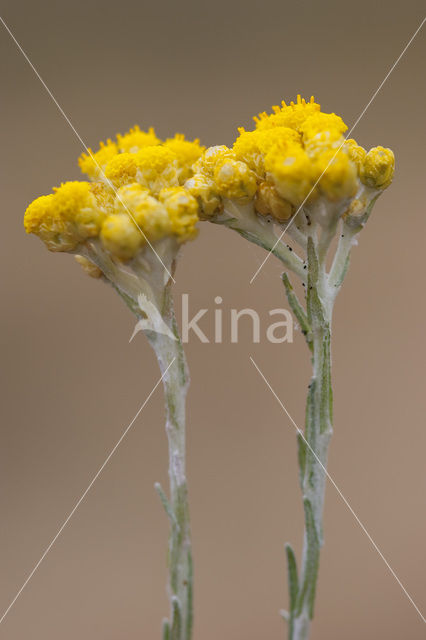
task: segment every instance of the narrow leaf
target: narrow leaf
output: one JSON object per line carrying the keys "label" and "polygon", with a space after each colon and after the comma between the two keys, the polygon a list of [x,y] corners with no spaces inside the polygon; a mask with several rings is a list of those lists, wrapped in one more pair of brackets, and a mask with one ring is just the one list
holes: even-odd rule
{"label": "narrow leaf", "polygon": [[307,310],[308,320],[311,326],[314,327],[322,326],[325,322],[324,317],[322,304],[318,295],[317,289],[311,285],[309,285],[309,278],[308,280],[307,303]]}
{"label": "narrow leaf", "polygon": [[170,628],[169,621],[166,619],[163,620],[162,633],[162,640],[170,640]]}
{"label": "narrow leaf", "polygon": [[343,268],[337,280],[333,285],[337,288],[341,286],[343,282],[349,267],[350,261],[350,254],[347,255]]}
{"label": "narrow leaf", "polygon": [[289,544],[286,544],[285,547],[287,557],[288,569],[289,597],[289,604],[290,614],[291,618],[296,607],[299,587],[298,582],[298,577],[296,560],[294,552],[292,548]]}
{"label": "narrow leaf", "polygon": [[287,298],[290,306],[296,318],[300,325],[302,332],[306,339],[308,346],[312,351],[312,331],[306,312],[297,297],[286,273],[282,273],[282,280],[285,287]]}
{"label": "narrow leaf", "polygon": [[312,620],[314,608],[315,593],[319,562],[319,553],[320,549],[319,540],[314,519],[313,511],[310,499],[304,498],[305,524],[307,540],[307,552],[305,570],[302,587],[299,593],[297,607],[297,615],[301,612],[303,605],[306,601],[308,605],[309,616]]}
{"label": "narrow leaf", "polygon": [[176,596],[172,596],[172,625],[170,637],[170,640],[181,640],[182,619],[181,610],[180,604],[178,598]]}
{"label": "narrow leaf", "polygon": [[323,360],[322,365],[321,395],[320,404],[320,432],[323,433],[331,429],[332,419],[332,406],[333,398],[332,394],[331,377],[330,341],[330,334],[327,330],[323,339],[323,352],[322,356]]}
{"label": "narrow leaf", "polygon": [[162,488],[160,483],[155,483],[154,487],[158,494],[165,511],[171,522],[174,526],[178,527],[177,521],[167,497],[163,489]]}
{"label": "narrow leaf", "polygon": [[[313,378],[310,384],[307,398],[306,413],[305,440],[304,444],[305,448],[304,473],[304,479],[308,481],[311,487],[314,487],[315,477],[315,465],[316,461],[312,451],[316,451],[317,435],[316,422],[317,418],[317,414],[315,410],[315,397],[317,386],[317,381]],[[302,489],[305,489],[304,485],[302,485]]]}
{"label": "narrow leaf", "polygon": [[318,260],[315,248],[314,243],[311,237],[308,237],[307,251],[308,261],[308,275],[310,279],[310,285],[316,286],[318,282],[319,272]]}
{"label": "narrow leaf", "polygon": [[307,291],[306,295],[307,299],[307,312],[308,322],[314,331],[316,327],[323,326],[325,321],[322,304],[318,294],[317,286],[318,286],[319,271],[318,260],[314,244],[312,238],[308,237],[308,276]]}
{"label": "narrow leaf", "polygon": [[307,446],[304,439],[299,432],[297,436],[298,450],[299,476],[300,484],[303,490],[306,467]]}
{"label": "narrow leaf", "polygon": [[188,577],[187,600],[187,617],[186,636],[187,640],[191,640],[192,635],[193,619],[193,568],[192,555],[190,549],[188,552]]}

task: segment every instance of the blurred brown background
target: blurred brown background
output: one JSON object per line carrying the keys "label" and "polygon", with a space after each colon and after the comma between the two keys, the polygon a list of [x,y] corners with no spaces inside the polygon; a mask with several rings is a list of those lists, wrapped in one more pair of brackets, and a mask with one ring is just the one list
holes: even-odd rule
{"label": "blurred brown background", "polygon": [[[238,125],[250,126],[252,115],[296,94],[315,95],[327,111],[335,111],[352,125],[423,18],[420,2],[349,2],[228,1],[17,2],[3,1],[2,15],[87,144],[92,145],[135,124],[154,125],[161,137],[180,131],[207,144],[232,143]],[[28,202],[65,180],[80,177],[76,161],[82,147],[5,30],[1,30],[2,146],[1,323],[2,369],[0,614],[5,609],[159,377],[155,359],[142,335],[128,345],[135,321],[110,289],[86,277],[69,256],[49,254],[37,239],[25,237],[21,219]],[[424,86],[425,33],[421,31],[353,133],[366,147],[382,144],[395,150],[398,166],[394,184],[380,200],[353,256],[351,271],[336,307],[334,342],[335,431],[329,471],[420,608],[425,609],[425,327]],[[297,422],[302,425],[310,358],[299,333],[293,345],[252,344],[248,329],[235,346],[229,343],[202,345],[195,337],[186,348],[193,379],[188,402],[188,462],[196,570],[196,640],[250,640],[285,638],[285,627],[277,611],[287,605],[284,541],[300,546],[302,529],[294,428],[248,360],[251,353]],[[165,593],[167,522],[152,484],[167,481],[162,399],[159,389],[1,626],[0,638],[42,640],[126,640],[160,638],[160,619],[168,613]],[[313,640],[424,638],[424,624],[332,486],[328,487],[325,522],[326,543],[322,557]],[[191,308],[214,307],[214,296],[222,296],[224,310],[252,306],[267,320],[267,310],[286,304],[279,278],[280,266],[271,258],[252,286],[249,281],[265,254],[224,229],[203,225],[199,240],[187,247],[178,271],[176,298],[189,291]],[[212,336],[213,311],[201,325]]]}

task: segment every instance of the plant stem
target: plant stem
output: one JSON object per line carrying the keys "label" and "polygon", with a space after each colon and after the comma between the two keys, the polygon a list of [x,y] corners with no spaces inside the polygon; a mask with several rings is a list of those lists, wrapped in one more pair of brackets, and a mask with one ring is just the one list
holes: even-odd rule
{"label": "plant stem", "polygon": [[[175,317],[171,287],[171,279],[165,284],[163,270],[158,269],[157,257],[147,256],[143,264],[133,261],[131,270],[120,269],[99,247],[93,245],[87,255],[102,271],[106,281],[112,285],[139,321],[151,320],[153,329],[142,328],[155,352],[162,376],[166,411],[166,433],[168,441],[170,498],[167,497],[160,484],[155,485],[170,522],[168,563],[169,573],[168,590],[170,602],[170,620],[163,620],[163,640],[190,640],[192,632],[193,611],[192,604],[193,584],[192,561],[185,450],[186,445],[185,422],[185,404],[189,381],[187,365]],[[153,307],[169,330],[169,335],[161,332],[162,327],[156,325],[156,314],[152,313]],[[170,268],[174,273],[175,262],[171,259]],[[153,266],[147,263],[153,259]]]}
{"label": "plant stem", "polygon": [[[294,554],[291,547],[287,546],[290,585],[289,640],[305,640],[309,638],[310,624],[313,617],[315,596],[318,573],[320,549],[323,543],[322,525],[326,478],[327,453],[332,432],[332,408],[330,334],[331,299],[324,291],[325,271],[324,260],[319,261],[316,242],[309,237],[308,249],[307,321],[305,335],[309,347],[312,352],[313,373],[307,399],[305,432],[303,437],[299,434],[298,438],[299,454],[300,482],[303,496],[305,527],[300,575],[298,576]],[[290,303],[294,309],[294,293],[289,287],[288,279],[284,279],[287,295],[292,294],[293,298]]]}
{"label": "plant stem", "polygon": [[170,531],[168,561],[169,575],[170,621],[164,621],[163,637],[172,640],[191,640],[193,612],[192,605],[192,594],[193,584],[191,544],[185,452],[185,404],[189,381],[187,366],[181,341],[178,332],[173,309],[173,304],[170,291],[166,290],[162,312],[163,318],[175,336],[175,341],[165,335],[157,333],[147,335],[156,353],[163,379],[166,409],[166,432],[168,441],[170,498],[167,498],[160,485],[156,485],[170,522]]}

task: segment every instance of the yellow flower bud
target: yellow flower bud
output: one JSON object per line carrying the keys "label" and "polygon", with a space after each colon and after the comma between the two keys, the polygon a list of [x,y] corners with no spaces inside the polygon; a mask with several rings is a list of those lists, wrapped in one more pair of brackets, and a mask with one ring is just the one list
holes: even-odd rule
{"label": "yellow flower bud", "polygon": [[199,219],[198,214],[199,207],[196,199],[182,187],[173,187],[162,190],[159,195],[160,201],[164,204],[171,222],[173,232],[177,237],[179,243],[195,238],[198,233],[196,226]]}
{"label": "yellow flower bud", "polygon": [[283,126],[278,126],[271,129],[257,131],[259,149],[262,154],[266,154],[273,149],[278,149],[283,153],[287,150],[295,146],[301,146],[301,136],[296,130]]}
{"label": "yellow flower bud", "polygon": [[146,196],[150,194],[149,190],[136,182],[131,183],[121,187],[117,190],[114,202],[114,212],[120,214],[126,214],[129,210],[132,215],[136,217],[138,208],[141,202],[145,200]]}
{"label": "yellow flower bud", "polygon": [[118,190],[115,205],[115,212],[124,214],[130,212],[137,225],[141,228],[143,232],[150,242],[154,243],[173,232],[172,225],[167,211],[164,205],[151,195],[149,191],[137,183],[124,186]]}
{"label": "yellow flower bud", "polygon": [[206,150],[200,158],[194,165],[194,173],[202,173],[211,178],[213,177],[214,169],[219,162],[225,159],[235,159],[235,155],[231,149],[224,145],[218,145],[207,148]]}
{"label": "yellow flower bud", "polygon": [[236,159],[246,163],[249,168],[259,176],[264,176],[264,168],[263,157],[259,147],[259,131],[245,131],[244,128],[239,128],[239,136],[236,140],[233,146],[233,150]]}
{"label": "yellow flower bud", "polygon": [[320,189],[330,200],[335,201],[354,196],[358,188],[358,176],[356,166],[350,159],[348,155],[343,149],[337,152],[333,150],[326,151],[317,158],[318,175],[323,174],[320,179],[319,185]]}
{"label": "yellow flower bud", "polygon": [[114,256],[124,261],[133,258],[143,243],[144,239],[140,231],[134,224],[129,215],[112,214],[106,217],[101,230],[100,237],[104,248]]}
{"label": "yellow flower bud", "polygon": [[326,113],[318,112],[311,115],[301,124],[300,129],[304,141],[315,137],[318,133],[325,132],[332,132],[340,136],[346,131],[348,127],[343,121],[341,117],[333,113],[330,114]]}
{"label": "yellow flower bud", "polygon": [[344,147],[347,151],[350,159],[355,163],[359,171],[365,160],[366,150],[362,146],[358,145],[354,139],[347,139],[344,144]]}
{"label": "yellow flower bud", "polygon": [[313,137],[304,139],[304,148],[310,157],[314,159],[325,151],[330,150],[336,150],[343,146],[344,142],[344,137],[336,130],[326,130],[316,133]]}
{"label": "yellow flower bud", "polygon": [[243,127],[238,130],[240,134],[233,145],[233,149],[236,159],[244,162],[256,173],[258,177],[263,177],[265,173],[264,160],[264,155],[274,147],[278,146],[282,150],[295,143],[300,143],[300,136],[295,130],[288,127],[278,126],[272,128],[250,131],[245,131]]}
{"label": "yellow flower bud", "polygon": [[378,189],[385,189],[391,184],[393,177],[395,165],[395,159],[392,150],[379,146],[371,149],[367,154],[361,167],[360,174],[361,181],[368,186]]}
{"label": "yellow flower bud", "polygon": [[87,182],[74,181],[61,184],[60,188],[55,188],[55,205],[59,213],[69,220],[74,222],[78,235],[83,239],[97,236],[101,227],[105,215],[102,209],[98,205],[95,197],[92,192],[92,185]]}
{"label": "yellow flower bud", "polygon": [[[272,149],[265,157],[265,168],[270,175],[280,196],[296,207],[298,207],[307,198],[315,183],[317,172],[310,158],[300,145],[293,145],[283,154],[279,148]],[[315,195],[311,193],[311,198]]]}
{"label": "yellow flower bud", "polygon": [[181,183],[193,175],[192,166],[201,156],[205,148],[199,144],[199,138],[192,141],[186,140],[183,134],[176,133],[174,138],[170,138],[165,141],[164,146],[176,154],[177,158],[177,162],[179,169],[179,181]]}
{"label": "yellow flower bud", "polygon": [[95,198],[98,207],[103,211],[112,213],[113,208],[114,204],[115,190],[108,184],[102,181],[97,182],[92,182],[91,187],[91,191]]}
{"label": "yellow flower bud", "polygon": [[33,201],[28,207],[25,213],[24,220],[24,225],[27,233],[33,233],[39,236],[50,251],[72,251],[78,246],[80,239],[72,222],[62,216],[55,206],[55,194],[51,194],[46,196],[42,196]]}
{"label": "yellow flower bud", "polygon": [[198,202],[200,208],[199,215],[200,219],[208,219],[217,213],[219,213],[222,207],[220,196],[216,193],[214,182],[202,174],[195,174],[194,176],[185,182],[184,187]]}
{"label": "yellow flower bud", "polygon": [[248,199],[254,196],[257,187],[255,175],[244,162],[228,159],[224,159],[214,168],[214,182],[218,192],[221,196],[232,199]]}
{"label": "yellow flower bud", "polygon": [[107,165],[105,169],[105,177],[113,183],[116,187],[135,180],[137,169],[136,154],[132,153],[120,153],[113,157],[111,161]]}
{"label": "yellow flower bud", "polygon": [[135,156],[138,170],[137,173],[137,179],[142,185],[148,187],[155,196],[164,188],[178,185],[178,173],[177,169],[178,165],[177,156],[172,150],[162,145],[142,148]]}
{"label": "yellow flower bud", "polygon": [[101,226],[104,216],[104,212],[98,205],[92,192],[90,183],[76,181],[64,183],[59,187],[54,189],[55,193],[36,199],[27,209],[24,220],[24,224],[28,233],[34,233],[42,239],[51,251],[73,251],[81,241],[97,235]]}
{"label": "yellow flower bud", "polygon": [[50,194],[45,196],[41,196],[35,200],[27,207],[24,218],[24,226],[27,233],[31,233],[38,234],[42,225],[46,223],[48,216],[51,216],[53,209],[53,204],[54,194]]}

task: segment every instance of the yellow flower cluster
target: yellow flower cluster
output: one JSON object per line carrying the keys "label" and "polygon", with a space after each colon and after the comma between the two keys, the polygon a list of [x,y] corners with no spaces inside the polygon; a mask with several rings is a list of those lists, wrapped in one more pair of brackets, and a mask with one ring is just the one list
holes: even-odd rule
{"label": "yellow flower cluster", "polygon": [[258,213],[271,216],[280,222],[287,221],[302,203],[310,204],[321,196],[333,202],[352,198],[363,185],[376,190],[383,190],[391,183],[394,170],[394,157],[391,150],[378,147],[367,152],[352,139],[345,141],[344,134],[347,127],[341,118],[335,114],[324,113],[312,97],[308,103],[298,95],[297,102],[273,107],[273,114],[262,113],[255,117],[255,129],[249,132],[240,127],[239,134],[232,148],[221,146],[208,148],[193,167],[195,174],[185,185],[189,192],[196,197],[202,210],[201,216],[207,218],[219,212],[221,198],[235,199],[243,203],[253,198]]}
{"label": "yellow flower cluster", "polygon": [[38,198],[27,209],[24,222],[27,232],[37,234],[52,251],[76,252],[82,243],[95,241],[115,258],[124,261],[132,259],[147,243],[152,245],[167,237],[174,238],[176,246],[195,237],[197,220],[217,217],[224,209],[227,200],[234,200],[238,204],[253,203],[255,209],[261,216],[270,216],[281,223],[289,219],[303,202],[308,206],[321,198],[328,201],[345,203],[366,190],[371,195],[386,188],[392,181],[394,170],[394,157],[391,150],[376,146],[368,152],[354,140],[343,138],[347,127],[341,118],[335,114],[324,113],[312,97],[308,102],[298,96],[297,101],[273,107],[271,114],[262,113],[255,117],[255,130],[239,129],[239,134],[231,149],[226,146],[201,147],[198,140],[188,141],[181,133],[162,141],[157,136],[153,128],[143,132],[137,125],[125,134],[100,144],[99,150],[81,154],[79,161],[80,169],[90,177],[90,182],[68,182],[55,189],[52,194]]}
{"label": "yellow flower cluster", "polygon": [[154,244],[166,237],[174,238],[177,245],[196,237],[199,205],[196,199],[182,184],[193,176],[192,166],[200,157],[204,150],[198,140],[188,141],[181,133],[162,142],[151,127],[146,133],[136,126],[124,135],[117,135],[116,141],[109,140],[100,144],[99,151],[84,153],[79,160],[80,167],[90,178],[91,182],[76,181],[64,183],[49,195],[40,197],[30,204],[25,214],[24,223],[26,231],[38,235],[51,251],[76,252],[81,244],[89,240],[99,239],[101,246],[115,258],[126,261],[134,257],[145,244]]}

